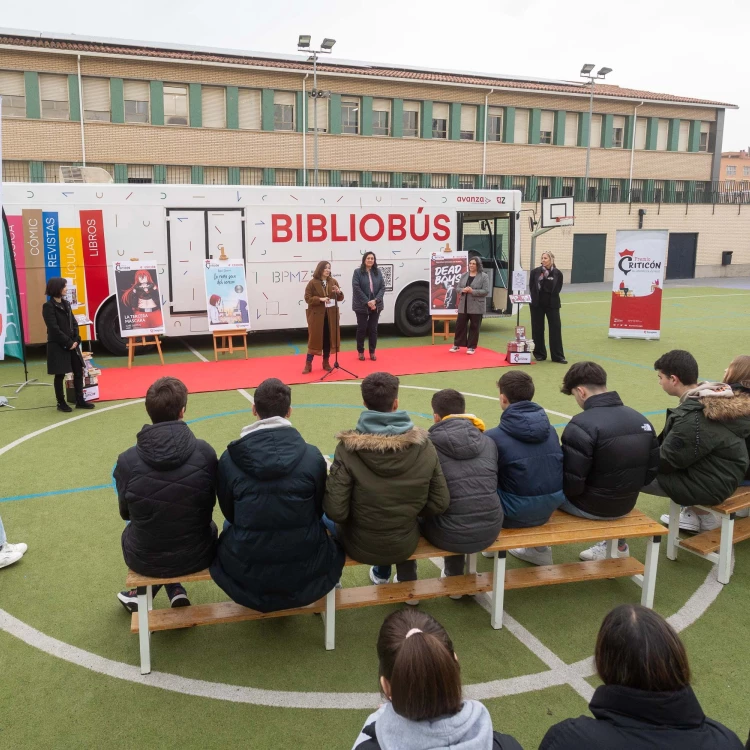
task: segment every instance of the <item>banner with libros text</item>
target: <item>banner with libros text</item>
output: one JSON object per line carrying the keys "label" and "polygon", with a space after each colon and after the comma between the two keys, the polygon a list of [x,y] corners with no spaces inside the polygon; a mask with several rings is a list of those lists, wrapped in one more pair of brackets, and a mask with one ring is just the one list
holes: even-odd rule
{"label": "banner with libros text", "polygon": [[660,339],[662,293],[668,244],[668,230],[618,230],[616,234],[615,256],[609,336],[615,338]]}

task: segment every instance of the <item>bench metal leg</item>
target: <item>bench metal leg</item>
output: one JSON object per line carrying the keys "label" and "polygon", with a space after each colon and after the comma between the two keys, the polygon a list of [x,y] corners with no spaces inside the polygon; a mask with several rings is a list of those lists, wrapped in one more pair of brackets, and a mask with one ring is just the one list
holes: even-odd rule
{"label": "bench metal leg", "polygon": [[477,574],[477,553],[473,553],[468,555],[467,554],[466,572],[469,574]]}
{"label": "bench metal leg", "polygon": [[502,627],[504,600],[504,583],[506,567],[506,551],[500,551],[496,553],[493,563],[493,585],[491,607],[491,625],[493,629],[501,629]]}
{"label": "bench metal leg", "polygon": [[654,536],[647,541],[646,554],[642,584],[642,589],[641,604],[646,607],[653,608],[655,589],[659,549],[661,538],[660,536]]}
{"label": "bench metal leg", "polygon": [[335,620],[336,590],[334,587],[326,596],[326,608],[323,614],[323,619],[325,631],[325,650],[335,650]]}
{"label": "bench metal leg", "polygon": [[724,514],[721,519],[721,534],[719,554],[718,573],[718,579],[720,583],[725,584],[729,583],[731,576],[731,561],[733,549],[733,535],[735,514]]}
{"label": "bench metal leg", "polygon": [[139,644],[140,646],[141,674],[145,675],[151,673],[150,637],[148,613],[151,611],[153,599],[152,586],[151,585],[144,587],[138,587],[137,591],[138,595]]}
{"label": "bench metal leg", "polygon": [[618,539],[612,539],[606,541],[606,558],[610,559],[619,557]]}
{"label": "bench metal leg", "polygon": [[676,560],[678,547],[679,533],[679,518],[681,509],[680,505],[670,500],[669,521],[667,544],[667,558],[671,560]]}

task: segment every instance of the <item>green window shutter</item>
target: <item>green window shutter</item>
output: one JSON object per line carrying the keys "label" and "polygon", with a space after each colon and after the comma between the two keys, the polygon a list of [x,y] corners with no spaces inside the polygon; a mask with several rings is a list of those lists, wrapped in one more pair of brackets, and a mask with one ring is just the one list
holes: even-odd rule
{"label": "green window shutter", "polygon": [[420,114],[421,118],[421,137],[424,139],[432,139],[433,101],[423,101]]}
{"label": "green window shutter", "polygon": [[512,175],[503,175],[502,178],[501,189],[506,190],[512,190]]}
{"label": "green window shutter", "polygon": [[625,127],[623,143],[623,149],[629,150],[633,148],[634,130],[634,115],[628,115],[625,119]]}
{"label": "green window shutter", "polygon": [[39,75],[35,72],[25,72],[24,75],[26,106],[26,117],[29,119],[40,119],[41,115],[41,108],[39,84]]}
{"label": "green window shutter", "polygon": [[451,140],[460,140],[461,120],[461,102],[452,102],[450,105],[450,110],[448,128],[448,138]]}
{"label": "green window shutter", "polygon": [[204,184],[204,170],[203,166],[191,166],[191,184]]}
{"label": "green window shutter", "polygon": [[696,187],[696,181],[692,180],[686,182],[686,203],[692,203],[695,201]]}
{"label": "green window shutter", "polygon": [[505,111],[502,125],[503,129],[503,134],[502,138],[504,143],[514,143],[515,115],[515,107],[505,107]]}
{"label": "green window shutter", "polygon": [[372,171],[363,171],[361,174],[361,187],[372,187]]}
{"label": "green window shutter", "polygon": [[111,123],[125,123],[124,110],[124,99],[123,78],[110,78]]}
{"label": "green window shutter", "polygon": [[166,165],[154,165],[153,170],[153,179],[155,184],[166,184]]}
{"label": "green window shutter", "polygon": [[274,91],[269,89],[263,89],[261,93],[261,113],[262,131],[274,131]]}
{"label": "green window shutter", "polygon": [[128,182],[128,172],[126,164],[114,164],[114,182],[120,184]]}
{"label": "green window shutter", "polygon": [[431,174],[427,173],[422,173],[420,176],[420,188],[427,189],[431,188]]}
{"label": "green window shutter", "polygon": [[329,132],[332,134],[342,134],[342,129],[341,94],[331,94],[329,101]]}
{"label": "green window shutter", "polygon": [[333,187],[340,187],[341,183],[341,172],[338,170],[331,170],[329,173],[329,185]]}
{"label": "green window shutter", "polygon": [[391,173],[390,184],[392,188],[402,188],[402,173],[395,173]]}
{"label": "green window shutter", "polygon": [[44,163],[40,161],[29,161],[30,169],[30,182],[45,182],[45,174]]}
{"label": "green window shutter", "polygon": [[538,199],[538,178],[535,176],[529,176],[527,183],[527,193],[528,199],[536,203]]}
{"label": "green window shutter", "polygon": [[529,123],[528,142],[530,144],[540,144],[540,133],[541,109],[537,108],[530,109]]}
{"label": "green window shutter", "polygon": [[580,147],[587,147],[589,142],[590,124],[589,112],[580,112],[578,119],[578,136],[577,145]]}
{"label": "green window shutter", "polygon": [[[575,201],[584,202],[586,198],[585,181],[585,177],[576,177],[575,180],[575,186],[574,190],[575,196]],[[579,136],[580,134],[580,128],[579,130]],[[585,114],[588,116],[588,113]],[[579,122],[580,124],[580,117]]]}
{"label": "green window shutter", "polygon": [[240,167],[228,167],[228,185],[240,185]]}
{"label": "green window shutter", "polygon": [[[391,136],[395,138],[403,138],[403,99],[392,99],[392,113]],[[371,172],[370,175],[371,180]]]}
{"label": "green window shutter", "polygon": [[553,145],[564,145],[565,139],[566,111],[555,111],[554,116]]}
{"label": "green window shutter", "polygon": [[599,202],[603,202],[607,203],[610,202],[610,188],[611,182],[609,178],[602,178],[600,182],[599,197]]}
{"label": "green window shutter", "polygon": [[[667,149],[669,151],[678,151],[680,120],[679,118],[672,118],[669,122]],[[666,201],[670,203],[674,201]]]}
{"label": "green window shutter", "polygon": [[486,110],[485,105],[479,105],[477,108],[476,135],[476,140],[480,142],[484,142],[485,136]]}
{"label": "green window shutter", "polygon": [[459,189],[459,174],[448,174],[448,189]]}
{"label": "green window shutter", "polygon": [[263,168],[263,185],[275,185],[275,168]]}
{"label": "green window shutter", "polygon": [[550,197],[562,197],[563,177],[553,177],[551,181],[551,190]]}
{"label": "green window shutter", "polygon": [[647,124],[646,145],[646,150],[656,150],[657,145],[658,123],[658,118],[649,116]]}
{"label": "green window shutter", "polygon": [[297,186],[306,186],[306,177],[304,169],[296,169],[296,180]]}
{"label": "green window shutter", "polygon": [[613,130],[613,114],[605,114],[602,118],[601,145],[602,148],[612,148]]}
{"label": "green window shutter", "polygon": [[[676,203],[676,182],[673,180],[669,180],[665,182],[664,199],[664,203]],[[679,124],[677,127],[679,133]],[[679,120],[676,121],[679,123]]]}
{"label": "green window shutter", "polygon": [[296,94],[295,114],[296,118],[295,128],[297,132],[304,133],[304,127],[305,116],[304,107],[305,99],[302,92],[298,91]]}
{"label": "green window shutter", "polygon": [[164,125],[164,116],[163,81],[150,81],[150,104],[151,124],[156,125]]}
{"label": "green window shutter", "polygon": [[479,190],[484,189],[484,184],[485,182],[484,175],[478,174],[476,175],[475,176],[475,189]]}
{"label": "green window shutter", "polygon": [[364,136],[371,136],[373,131],[373,97],[369,96],[364,96],[361,98],[360,111],[360,133]]}
{"label": "green window shutter", "polygon": [[69,109],[69,117],[70,121],[80,122],[82,118],[81,105],[81,100],[77,76],[71,73],[68,77]]}
{"label": "green window shutter", "polygon": [[191,83],[189,86],[189,123],[190,127],[198,128],[202,127],[202,101],[201,84]]}
{"label": "green window shutter", "polygon": [[[239,105],[239,89],[235,86],[228,86],[226,89],[226,123],[228,129],[239,129],[239,113],[238,109]],[[240,184],[238,183],[232,183],[230,180],[230,184]]]}
{"label": "green window shutter", "polygon": [[624,178],[620,180],[621,185],[620,194],[620,202],[628,203],[630,199],[629,194],[630,187],[630,183],[629,179]]}
{"label": "green window shutter", "polygon": [[[701,121],[697,120],[690,121],[688,152],[698,152],[700,143],[700,133]],[[28,110],[28,95],[27,97],[27,112]],[[696,186],[693,183],[693,192]]]}
{"label": "green window shutter", "polygon": [[[648,179],[644,181],[644,191],[643,202],[654,202],[655,192],[655,179]],[[656,117],[651,119],[657,119]]]}

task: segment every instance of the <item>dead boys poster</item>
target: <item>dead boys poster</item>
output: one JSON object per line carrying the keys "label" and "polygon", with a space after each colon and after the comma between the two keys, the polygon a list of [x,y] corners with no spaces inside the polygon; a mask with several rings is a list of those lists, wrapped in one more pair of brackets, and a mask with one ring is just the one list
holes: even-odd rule
{"label": "dead boys poster", "polygon": [[157,283],[157,269],[155,264],[136,262],[117,262],[114,267],[120,330],[123,337],[160,334],[164,334],[164,326],[161,297],[161,292]]}
{"label": "dead boys poster", "polygon": [[430,264],[430,311],[431,315],[457,314],[458,306],[458,284],[462,275],[468,271],[468,253],[442,250],[432,254]]}

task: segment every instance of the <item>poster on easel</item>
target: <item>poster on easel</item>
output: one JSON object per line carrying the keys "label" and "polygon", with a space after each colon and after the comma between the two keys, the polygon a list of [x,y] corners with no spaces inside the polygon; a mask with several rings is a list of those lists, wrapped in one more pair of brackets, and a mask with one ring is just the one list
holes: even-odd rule
{"label": "poster on easel", "polygon": [[616,234],[614,271],[609,333],[609,338],[626,338],[659,339],[662,301],[662,294],[669,234],[668,230],[618,230]]}
{"label": "poster on easel", "polygon": [[240,259],[228,260],[205,260],[205,286],[209,328],[210,332],[242,329],[249,330],[250,326],[247,289],[244,260]]}
{"label": "poster on easel", "polygon": [[123,337],[131,337],[164,334],[165,330],[163,316],[161,291],[155,281],[158,277],[156,264],[152,263],[133,261],[115,263],[114,270],[120,332]]}
{"label": "poster on easel", "polygon": [[450,244],[446,244],[443,248],[431,254],[430,261],[430,315],[454,315],[458,313],[459,282],[462,275],[468,271],[468,252],[463,251],[457,252],[451,249]]}

